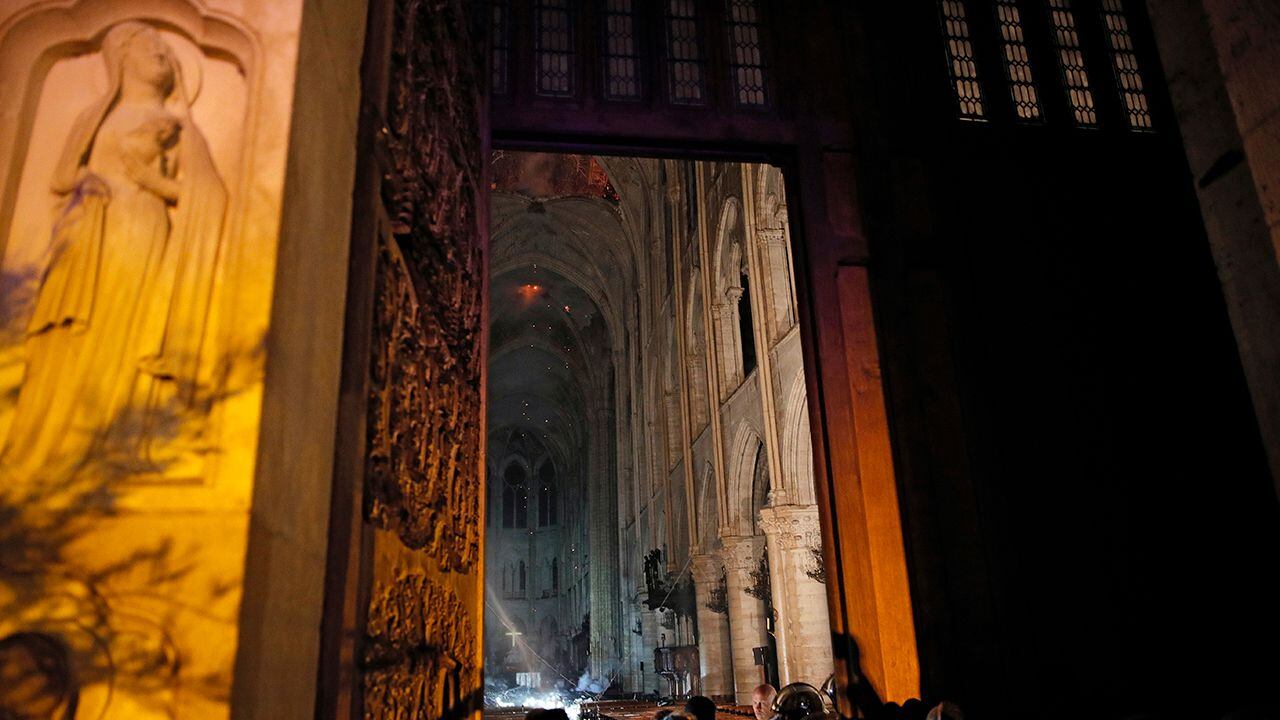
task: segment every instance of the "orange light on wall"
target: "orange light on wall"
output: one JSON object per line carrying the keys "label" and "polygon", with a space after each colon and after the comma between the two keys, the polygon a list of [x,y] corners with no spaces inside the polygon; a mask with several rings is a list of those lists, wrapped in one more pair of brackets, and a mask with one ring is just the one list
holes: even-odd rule
{"label": "orange light on wall", "polygon": [[523,298],[526,303],[532,302],[542,291],[541,286],[536,284],[523,284],[517,290],[518,294]]}

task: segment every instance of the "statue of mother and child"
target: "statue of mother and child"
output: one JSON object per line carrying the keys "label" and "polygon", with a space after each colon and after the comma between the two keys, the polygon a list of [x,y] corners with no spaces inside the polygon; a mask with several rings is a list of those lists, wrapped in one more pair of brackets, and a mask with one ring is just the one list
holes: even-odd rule
{"label": "statue of mother and child", "polygon": [[172,49],[153,26],[131,20],[109,28],[100,46],[110,85],[75,120],[53,174],[52,189],[57,197],[50,260],[39,285],[25,336],[26,367],[11,426],[0,452],[0,479],[63,478],[92,462],[108,462],[120,473],[157,470],[149,448],[159,439],[182,432],[175,425],[201,402],[201,369],[227,195],[204,138],[193,121],[180,66]]}

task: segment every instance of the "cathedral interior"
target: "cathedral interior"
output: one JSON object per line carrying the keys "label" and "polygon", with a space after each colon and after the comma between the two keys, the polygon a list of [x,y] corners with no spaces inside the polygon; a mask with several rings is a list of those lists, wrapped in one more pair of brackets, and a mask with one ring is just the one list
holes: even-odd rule
{"label": "cathedral interior", "polygon": [[0,720],[578,720],[847,719],[1255,720],[1279,718],[1280,374],[1280,4],[1263,0],[0,0]]}
{"label": "cathedral interior", "polygon": [[764,682],[822,684],[833,674],[803,363],[799,341],[786,198],[781,169],[769,165],[498,151],[493,158],[486,539],[486,682],[496,689],[596,688],[595,694],[706,695],[749,706],[751,689]]}

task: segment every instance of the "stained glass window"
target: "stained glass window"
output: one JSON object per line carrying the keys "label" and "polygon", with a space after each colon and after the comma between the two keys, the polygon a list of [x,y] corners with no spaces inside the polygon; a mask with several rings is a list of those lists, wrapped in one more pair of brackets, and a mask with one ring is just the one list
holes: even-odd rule
{"label": "stained glass window", "polygon": [[979,83],[974,51],[965,4],[962,0],[941,0],[942,23],[948,61],[948,67],[960,118],[967,120],[986,120],[981,88]]}
{"label": "stained glass window", "polygon": [[1042,119],[1042,109],[1034,77],[1022,17],[1017,0],[995,0],[996,19],[999,27],[1002,57],[1009,83],[1012,103],[1016,117],[1024,121],[1038,121]]}
{"label": "stained glass window", "polygon": [[602,11],[603,40],[601,53],[604,76],[604,97],[613,100],[639,100],[641,96],[640,68],[641,62],[639,48],[636,4],[641,0],[603,0]]}
{"label": "stained glass window", "polygon": [[1076,125],[1084,127],[1093,127],[1097,125],[1097,120],[1094,99],[1079,37],[1076,20],[1069,0],[1047,0],[1050,24],[1060,71],[1068,99]]}
{"label": "stained glass window", "polygon": [[506,94],[509,90],[508,80],[509,72],[510,37],[510,0],[491,0],[492,69],[492,92],[499,95]]}
{"label": "stained glass window", "polygon": [[558,97],[568,97],[574,95],[574,27],[571,0],[537,0],[535,7],[535,40],[536,90],[539,95]]}
{"label": "stained glass window", "polygon": [[1122,0],[1102,0],[1101,6],[1102,18],[1106,32],[1118,89],[1129,126],[1135,130],[1149,130],[1154,128],[1142,75],[1139,66]]}
{"label": "stained glass window", "polygon": [[666,21],[668,92],[670,103],[684,105],[705,105],[707,96],[705,56],[701,45],[700,20],[697,13],[695,0],[666,0]]}
{"label": "stained glass window", "polygon": [[759,0],[726,0],[726,14],[725,21],[730,56],[729,63],[735,103],[740,106],[762,107],[767,105],[767,94],[765,80],[765,63],[761,42]]}

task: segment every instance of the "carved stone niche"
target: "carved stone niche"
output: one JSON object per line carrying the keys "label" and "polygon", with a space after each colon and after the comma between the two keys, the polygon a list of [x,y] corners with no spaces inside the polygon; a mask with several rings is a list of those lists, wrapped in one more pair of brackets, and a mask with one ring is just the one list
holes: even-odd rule
{"label": "carved stone niche", "polygon": [[32,483],[76,476],[191,488],[208,484],[208,458],[227,456],[223,435],[232,414],[236,437],[256,435],[256,413],[245,399],[261,382],[259,350],[265,326],[267,292],[244,293],[245,183],[254,175],[248,141],[256,120],[259,46],[252,32],[236,20],[181,0],[150,0],[141,3],[83,0],[76,2],[38,2],[0,18],[0,308],[0,463],[7,481]]}

